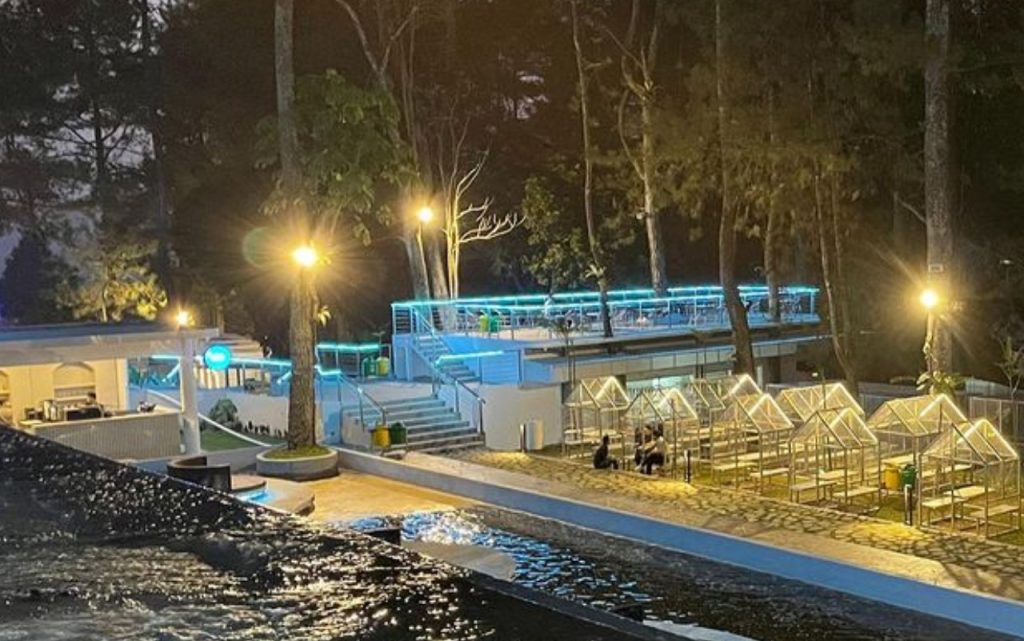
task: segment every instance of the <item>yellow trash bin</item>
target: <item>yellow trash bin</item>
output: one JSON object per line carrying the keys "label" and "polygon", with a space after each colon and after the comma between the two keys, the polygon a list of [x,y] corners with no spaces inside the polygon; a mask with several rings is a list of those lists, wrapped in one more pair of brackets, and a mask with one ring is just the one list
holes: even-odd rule
{"label": "yellow trash bin", "polygon": [[372,442],[374,446],[384,449],[388,448],[390,445],[390,435],[388,425],[381,424],[376,426],[372,432]]}
{"label": "yellow trash bin", "polygon": [[884,470],[884,485],[887,490],[892,491],[898,491],[900,488],[900,471],[895,468],[888,468]]}
{"label": "yellow trash bin", "polygon": [[382,356],[376,359],[376,374],[381,377],[388,376],[390,371],[390,358]]}

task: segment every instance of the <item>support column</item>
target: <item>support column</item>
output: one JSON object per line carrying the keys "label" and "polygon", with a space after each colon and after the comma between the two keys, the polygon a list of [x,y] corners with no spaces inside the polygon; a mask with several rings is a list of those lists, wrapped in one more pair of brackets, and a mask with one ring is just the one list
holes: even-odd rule
{"label": "support column", "polygon": [[187,456],[201,454],[200,435],[197,400],[197,385],[195,375],[195,339],[182,336],[179,373],[183,439]]}

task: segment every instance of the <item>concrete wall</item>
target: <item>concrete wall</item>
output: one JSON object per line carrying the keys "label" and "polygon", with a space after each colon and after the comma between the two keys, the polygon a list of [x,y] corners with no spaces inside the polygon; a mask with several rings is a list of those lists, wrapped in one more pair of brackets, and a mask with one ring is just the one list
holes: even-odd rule
{"label": "concrete wall", "polygon": [[43,423],[30,431],[34,434],[71,447],[113,460],[136,459],[175,456],[181,453],[180,416],[177,412],[157,411],[152,413],[59,423]]}
{"label": "concrete wall", "polygon": [[409,462],[400,462],[357,452],[342,450],[339,458],[344,467],[491,504],[659,546],[711,560],[843,592],[898,607],[1016,636],[1024,629],[1024,603],[910,579],[752,540],[678,524],[565,498],[439,470]]}
{"label": "concrete wall", "polygon": [[481,395],[485,400],[484,411],[484,430],[487,447],[498,450],[518,450],[520,437],[519,425],[532,420],[540,420],[543,424],[545,445],[552,445],[561,442],[562,424],[561,387],[557,385],[520,387],[513,385],[482,385],[480,389]]}
{"label": "concrete wall", "polygon": [[[0,372],[6,375],[9,388],[10,413],[14,422],[23,420],[25,408],[38,407],[43,400],[56,398],[55,374],[62,363],[8,367],[0,366]],[[84,373],[91,369],[91,381],[99,403],[113,410],[129,408],[126,390],[127,386],[127,361],[123,359],[111,359],[74,363],[88,369],[81,369],[82,375],[73,377],[76,384],[88,385],[87,377]]]}

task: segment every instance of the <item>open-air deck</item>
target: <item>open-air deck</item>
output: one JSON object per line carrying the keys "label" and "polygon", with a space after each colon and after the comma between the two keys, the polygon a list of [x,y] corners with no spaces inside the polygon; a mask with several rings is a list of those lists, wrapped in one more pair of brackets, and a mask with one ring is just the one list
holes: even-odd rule
{"label": "open-air deck", "polygon": [[[599,293],[591,291],[574,293],[476,297],[442,301],[429,300],[400,302],[392,304],[392,346],[397,376],[405,378],[428,376],[431,370],[442,369],[457,377],[495,383],[528,382],[546,383],[569,380],[572,366],[580,377],[685,369],[697,363],[711,365],[729,360],[731,327],[721,287],[672,287],[664,297],[649,289],[615,290],[608,292],[608,305],[613,337],[604,337]],[[779,320],[771,314],[767,286],[742,286],[740,292],[754,336],[755,358],[778,357],[779,344],[818,339],[817,288],[801,286],[783,288],[779,293]]]}
{"label": "open-air deck", "polygon": [[[599,293],[592,291],[547,295],[539,294],[473,297],[442,301],[434,300],[397,302],[392,305],[392,325],[394,335],[425,333],[431,330],[445,334],[482,335],[490,338],[532,342],[564,342],[564,335],[555,324],[563,318],[574,342],[602,338],[601,307]],[[670,287],[666,296],[658,296],[651,289],[613,290],[607,293],[612,330],[619,335],[675,334],[726,328],[730,327],[722,289],[717,286]],[[781,324],[805,324],[819,321],[815,308],[818,289],[813,287],[796,286],[783,288],[779,295]],[[740,286],[740,292],[751,326],[775,325],[769,310],[769,291],[766,286]]]}

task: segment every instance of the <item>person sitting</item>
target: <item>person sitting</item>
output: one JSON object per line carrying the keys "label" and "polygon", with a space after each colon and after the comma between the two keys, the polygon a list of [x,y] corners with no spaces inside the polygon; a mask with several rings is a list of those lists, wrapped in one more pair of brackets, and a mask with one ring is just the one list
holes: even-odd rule
{"label": "person sitting", "polygon": [[613,469],[618,470],[619,466],[617,459],[609,455],[609,435],[604,435],[600,446],[595,451],[593,457],[593,464],[595,469]]}
{"label": "person sitting", "polygon": [[643,429],[637,428],[634,434],[634,463],[639,468],[642,464],[645,457],[648,451],[653,444],[653,433],[650,425],[644,425]]}
{"label": "person sitting", "polygon": [[648,449],[644,457],[642,465],[643,473],[648,475],[652,474],[653,468],[655,466],[661,467],[665,465],[667,454],[667,444],[664,438],[663,433],[659,431],[652,445]]}

